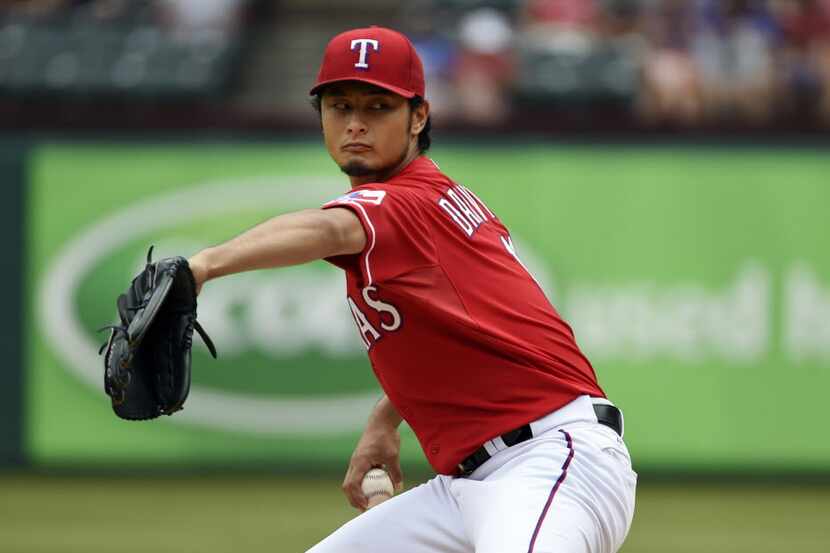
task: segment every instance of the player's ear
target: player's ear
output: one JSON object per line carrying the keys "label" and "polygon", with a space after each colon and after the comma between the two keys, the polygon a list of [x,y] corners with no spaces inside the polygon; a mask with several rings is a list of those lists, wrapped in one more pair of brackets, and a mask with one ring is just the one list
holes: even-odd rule
{"label": "player's ear", "polygon": [[417,137],[424,128],[427,122],[429,116],[430,104],[425,100],[423,100],[411,110],[411,133]]}

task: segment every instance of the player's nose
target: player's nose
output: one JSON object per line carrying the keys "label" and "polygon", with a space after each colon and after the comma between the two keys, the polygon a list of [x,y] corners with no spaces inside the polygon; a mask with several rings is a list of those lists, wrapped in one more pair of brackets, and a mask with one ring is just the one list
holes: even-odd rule
{"label": "player's nose", "polygon": [[347,125],[346,130],[348,134],[354,136],[358,135],[365,134],[368,130],[367,126],[363,120],[359,115],[355,109],[350,116]]}

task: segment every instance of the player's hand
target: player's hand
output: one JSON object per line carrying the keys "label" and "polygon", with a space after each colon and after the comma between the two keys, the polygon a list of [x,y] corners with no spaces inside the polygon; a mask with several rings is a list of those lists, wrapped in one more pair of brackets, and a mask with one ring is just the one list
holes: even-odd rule
{"label": "player's hand", "polygon": [[367,500],[361,489],[361,483],[364,476],[371,468],[378,467],[384,468],[388,473],[397,491],[403,488],[403,477],[400,465],[400,435],[396,427],[385,425],[374,425],[370,424],[363,433],[352,455],[348,469],[342,485],[343,491],[351,505],[364,512],[367,508]]}

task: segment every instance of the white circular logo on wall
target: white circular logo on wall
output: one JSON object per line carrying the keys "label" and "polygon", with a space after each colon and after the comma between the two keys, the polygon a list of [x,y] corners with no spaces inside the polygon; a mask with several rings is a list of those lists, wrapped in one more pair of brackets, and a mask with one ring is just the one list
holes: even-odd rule
{"label": "white circular logo on wall", "polygon": [[[96,263],[140,236],[230,213],[257,210],[271,203],[285,210],[299,209],[322,204],[333,197],[344,185],[341,180],[303,177],[270,177],[241,181],[237,180],[207,183],[144,200],[99,221],[70,240],[57,255],[47,270],[40,287],[38,313],[46,339],[80,380],[97,390],[102,390],[103,364],[97,352],[98,346],[84,330],[73,302],[78,289]],[[277,396],[257,397],[238,392],[208,388],[194,384],[184,410],[167,420],[173,422],[233,431],[290,435],[338,434],[363,429],[367,415],[379,397],[377,391],[362,391],[321,396]],[[359,351],[359,341],[353,329],[349,338],[343,336],[345,322],[350,324],[346,307],[332,296],[332,286],[326,286],[324,278],[313,282],[329,291],[320,298],[329,300],[342,316],[323,315],[334,322],[328,326],[327,335],[316,339],[338,349],[334,354]],[[519,241],[522,258],[542,285],[550,293],[549,279],[540,260]],[[215,325],[229,324],[216,313],[211,314],[212,302],[200,301],[200,320],[207,315]],[[313,344],[296,340],[278,347],[304,348]],[[338,275],[337,293],[342,301],[342,276]],[[271,336],[264,334],[256,345],[262,348]],[[228,333],[229,346],[233,347],[233,335]],[[290,353],[271,350],[274,355]],[[256,327],[267,328],[264,321]]]}

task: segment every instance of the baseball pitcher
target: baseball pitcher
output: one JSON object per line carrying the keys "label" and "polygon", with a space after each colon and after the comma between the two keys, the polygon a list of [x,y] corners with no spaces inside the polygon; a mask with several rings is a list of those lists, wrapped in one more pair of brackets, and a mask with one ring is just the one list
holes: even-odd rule
{"label": "baseball pitcher", "polygon": [[[320,207],[276,217],[221,245],[205,249],[188,260],[196,293],[212,279],[244,271],[293,265],[324,259],[344,270],[346,281],[346,301],[376,376],[385,393],[371,414],[350,462],[342,488],[351,503],[362,510],[367,506],[360,482],[372,467],[385,467],[396,486],[401,484],[399,424],[406,419],[438,476],[359,515],[310,550],[315,553],[614,553],[622,546],[634,514],[636,478],[623,437],[623,417],[598,384],[594,370],[577,345],[573,333],[520,260],[508,229],[467,183],[456,183],[425,154],[430,145],[430,116],[421,61],[407,37],[384,27],[351,30],[332,38],[326,49],[316,82],[310,92],[319,112],[326,149],[351,183],[351,190]],[[181,394],[174,394],[174,401],[153,411],[166,412],[181,406]],[[180,326],[193,333],[190,317]]]}

